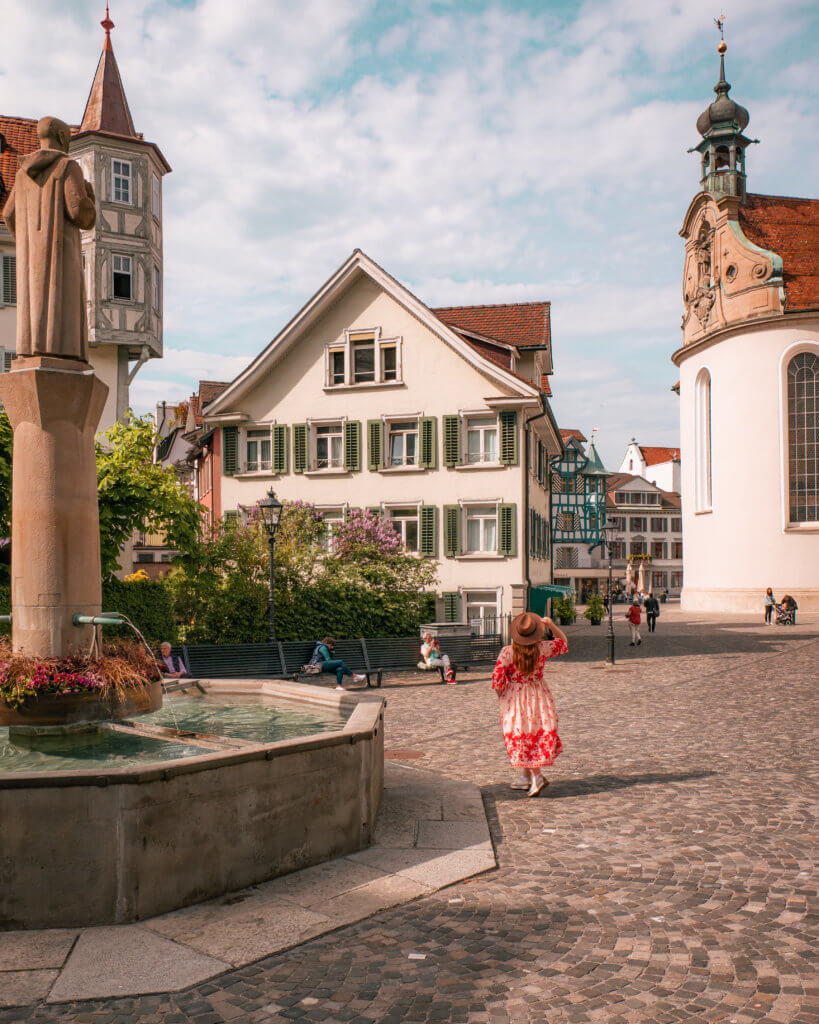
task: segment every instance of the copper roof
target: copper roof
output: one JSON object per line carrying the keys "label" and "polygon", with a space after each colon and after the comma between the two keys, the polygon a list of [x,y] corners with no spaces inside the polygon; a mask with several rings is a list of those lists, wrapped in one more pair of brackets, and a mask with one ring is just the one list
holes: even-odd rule
{"label": "copper roof", "polygon": [[674,460],[680,460],[681,457],[679,448],[638,445],[639,449],[642,454],[647,466],[650,466]]}
{"label": "copper roof", "polygon": [[105,40],[80,127],[79,132],[102,132],[130,138],[143,138],[136,133],[111,42],[110,31],[114,26],[110,19],[106,7],[106,17],[101,23],[105,31]]}
{"label": "copper roof", "polygon": [[512,346],[523,348],[550,346],[550,302],[531,302],[488,305],[432,308],[432,312],[447,325],[456,329],[472,330]]}
{"label": "copper roof", "polygon": [[819,199],[812,199],[748,194],[739,208],[740,226],[750,241],[764,249],[777,253],[783,260],[786,312],[819,308]]}

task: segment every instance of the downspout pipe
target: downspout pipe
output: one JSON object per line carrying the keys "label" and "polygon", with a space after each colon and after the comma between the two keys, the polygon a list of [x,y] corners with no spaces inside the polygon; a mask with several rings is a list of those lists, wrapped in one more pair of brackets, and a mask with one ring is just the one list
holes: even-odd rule
{"label": "downspout pipe", "polygon": [[[531,520],[529,514],[529,463],[530,459],[529,428],[531,423],[546,416],[547,410],[545,395],[540,391],[540,399],[541,411],[525,420],[524,441],[524,546],[524,575],[526,586],[526,603],[528,607],[528,599],[532,584],[530,574]],[[550,529],[551,527],[551,509],[550,511]],[[551,553],[551,542],[549,548]]]}

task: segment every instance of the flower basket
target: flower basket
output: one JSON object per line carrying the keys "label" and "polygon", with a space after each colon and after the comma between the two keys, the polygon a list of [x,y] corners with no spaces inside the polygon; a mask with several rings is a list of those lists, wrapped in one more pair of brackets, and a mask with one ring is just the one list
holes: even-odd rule
{"label": "flower basket", "polygon": [[162,694],[161,681],[139,683],[101,694],[96,693],[44,694],[30,696],[14,708],[0,701],[0,726],[51,726],[100,721],[120,720],[149,713],[162,707]]}

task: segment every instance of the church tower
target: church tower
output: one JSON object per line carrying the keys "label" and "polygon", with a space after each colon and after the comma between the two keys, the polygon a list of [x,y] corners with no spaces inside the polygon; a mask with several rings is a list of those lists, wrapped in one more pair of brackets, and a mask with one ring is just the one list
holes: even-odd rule
{"label": "church tower", "polygon": [[700,190],[689,204],[680,233],[685,243],[682,289],[683,306],[681,347],[671,356],[680,373],[681,457],[684,575],[681,603],[685,610],[762,613],[762,595],[769,586],[778,600],[790,593],[802,610],[819,610],[819,229],[819,200],[748,192],[745,151],[753,141],[745,135],[750,113],[732,99],[725,75],[725,42],[721,40],[717,97],[696,120],[701,142],[693,149],[701,155]]}
{"label": "church tower", "polygon": [[98,375],[108,384],[110,390],[102,421],[103,426],[121,417],[129,406],[129,385],[139,368],[149,359],[163,356],[162,178],[171,169],[158,147],[136,132],[111,42],[112,21],[106,6],[103,47],[79,129],[72,137],[70,150],[96,191],[98,215],[94,229],[83,233],[82,241],[88,305],[90,358]]}

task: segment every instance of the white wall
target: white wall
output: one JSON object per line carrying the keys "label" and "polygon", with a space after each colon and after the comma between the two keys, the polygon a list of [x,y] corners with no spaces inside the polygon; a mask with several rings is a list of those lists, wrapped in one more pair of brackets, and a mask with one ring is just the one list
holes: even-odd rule
{"label": "white wall", "polygon": [[[819,526],[809,530],[787,529],[783,492],[787,487],[787,464],[782,449],[781,358],[792,346],[807,340],[819,345],[819,316],[790,326],[785,322],[733,335],[685,358],[681,365],[681,434],[684,561],[685,573],[682,606],[689,610],[761,611],[765,588],[771,586],[779,599],[786,591],[794,595],[801,609],[819,608]],[[694,405],[696,376],[704,366],[711,374],[712,512],[694,512]]]}
{"label": "white wall", "polygon": [[[456,470],[442,467],[442,415],[470,411],[490,411],[485,399],[506,395],[509,391],[476,370],[369,278],[360,277],[253,389],[231,408],[249,414],[249,423],[302,423],[311,419],[347,418],[362,422],[362,471],[354,473],[323,471],[314,475],[292,473],[292,430],[290,437],[290,472],[281,476],[257,473],[222,477],[222,511],[253,504],[272,486],[280,498],[305,500],[321,506],[369,507],[385,502],[396,504],[434,504],[439,510],[438,551],[443,552],[442,506],[462,502],[514,502],[517,507],[517,554],[513,557],[474,555],[440,560],[438,591],[502,589],[502,611],[513,610],[513,587],[519,591],[524,577],[525,511],[523,504],[523,441],[519,437],[519,466]],[[342,341],[345,329],[362,330],[381,327],[384,339],[399,336],[402,340],[403,384],[325,391],[325,345]],[[438,418],[438,468],[434,470],[402,469],[368,472],[366,421],[384,416],[434,416]],[[530,504],[548,514],[548,494],[530,480]],[[532,561],[535,581],[548,578],[548,562]],[[518,410],[519,425],[537,409]]]}

